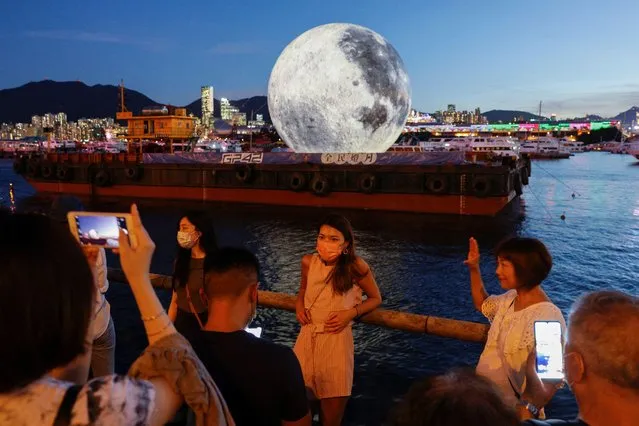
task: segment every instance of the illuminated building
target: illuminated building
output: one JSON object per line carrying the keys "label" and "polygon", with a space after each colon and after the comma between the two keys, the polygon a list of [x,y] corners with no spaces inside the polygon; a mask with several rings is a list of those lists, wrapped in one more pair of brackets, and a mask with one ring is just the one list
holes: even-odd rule
{"label": "illuminated building", "polygon": [[207,128],[211,127],[213,122],[214,108],[214,88],[211,86],[202,86],[201,89],[202,118],[202,125]]}
{"label": "illuminated building", "polygon": [[[231,104],[227,98],[221,98],[220,103],[220,111],[222,120],[229,121],[233,121],[233,114],[239,113],[239,109]],[[246,118],[243,119],[246,120]]]}
{"label": "illuminated building", "polygon": [[486,118],[481,115],[481,109],[476,107],[474,111],[469,111],[465,110],[461,111],[457,111],[455,104],[449,104],[447,110],[442,112],[438,112],[436,115],[443,123],[450,124],[482,124],[486,122]]}
{"label": "illuminated building", "polygon": [[233,125],[242,126],[246,126],[247,124],[247,120],[246,113],[237,112],[233,112],[230,120]]}

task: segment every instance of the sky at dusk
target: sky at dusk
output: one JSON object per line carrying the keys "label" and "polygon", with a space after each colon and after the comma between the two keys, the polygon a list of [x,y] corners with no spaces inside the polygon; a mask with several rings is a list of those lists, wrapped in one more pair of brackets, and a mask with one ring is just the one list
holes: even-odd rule
{"label": "sky at dusk", "polygon": [[31,81],[50,79],[59,81],[80,80],[88,84],[117,84],[122,77],[127,87],[139,91],[160,103],[187,104],[199,97],[200,85],[214,85],[216,97],[238,98],[265,94],[270,72],[284,46],[306,30],[324,23],[345,22],[366,26],[388,39],[402,56],[411,80],[413,105],[418,110],[432,112],[454,102],[458,109],[512,109],[536,112],[542,99],[544,116],[555,112],[559,117],[581,116],[585,113],[613,115],[639,104],[639,42],[637,38],[638,0],[541,0],[534,2],[493,0],[397,1],[321,0],[224,1],[216,0],[180,2],[174,1],[26,1],[1,3],[0,20],[0,88],[16,87]]}

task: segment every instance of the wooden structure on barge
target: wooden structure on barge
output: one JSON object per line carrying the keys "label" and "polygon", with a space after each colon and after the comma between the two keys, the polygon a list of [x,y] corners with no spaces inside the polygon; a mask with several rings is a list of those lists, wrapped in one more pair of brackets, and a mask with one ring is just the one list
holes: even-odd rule
{"label": "wooden structure on barge", "polygon": [[124,101],[124,86],[121,82],[120,89],[120,111],[116,113],[116,119],[127,121],[127,134],[123,136],[127,139],[128,153],[135,152],[136,146],[141,155],[144,141],[159,141],[167,144],[169,148],[168,152],[173,153],[173,143],[186,143],[192,138],[195,128],[195,118],[187,115],[186,108],[182,108],[161,106],[155,106],[144,108],[141,116],[134,116],[132,112],[127,110]]}

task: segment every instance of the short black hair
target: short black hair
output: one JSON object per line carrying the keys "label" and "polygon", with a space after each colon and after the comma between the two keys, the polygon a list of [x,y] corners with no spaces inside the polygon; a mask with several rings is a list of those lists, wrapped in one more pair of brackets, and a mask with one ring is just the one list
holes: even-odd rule
{"label": "short black hair", "polygon": [[414,384],[396,409],[391,424],[395,426],[420,426],[424,425],[439,426],[452,426],[463,425],[486,426],[500,425],[505,426],[516,426],[520,424],[514,410],[503,402],[500,392],[491,381],[476,374],[472,369],[456,369],[441,375],[427,378]]}
{"label": "short black hair", "polygon": [[0,394],[24,387],[54,368],[65,366],[86,350],[87,335],[93,310],[94,286],[92,273],[82,250],[67,228],[46,216],[34,214],[2,214],[0,221],[0,343]]}
{"label": "short black hair", "polygon": [[551,255],[547,248],[541,241],[534,238],[515,237],[507,240],[499,244],[495,251],[496,257],[511,261],[514,267],[517,280],[522,287],[526,288],[531,288],[541,284],[546,279],[550,272],[553,264]]}
{"label": "short black hair", "polygon": [[225,247],[218,250],[214,256],[206,256],[204,263],[204,271],[206,275],[206,283],[205,287],[206,293],[209,298],[223,295],[233,295],[237,296],[243,292],[247,286],[259,280],[260,268],[259,262],[255,255],[248,250],[243,248],[231,247]]}

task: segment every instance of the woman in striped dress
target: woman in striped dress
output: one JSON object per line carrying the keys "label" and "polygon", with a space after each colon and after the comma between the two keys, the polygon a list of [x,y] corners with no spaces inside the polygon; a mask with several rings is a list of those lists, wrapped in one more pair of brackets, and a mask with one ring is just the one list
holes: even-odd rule
{"label": "woman in striped dress", "polygon": [[[317,238],[317,253],[305,255],[302,260],[302,278],[296,306],[296,316],[302,327],[294,348],[295,353],[300,363],[310,399],[320,401],[320,418],[322,426],[335,426],[340,425],[352,389],[354,365],[354,348],[351,321],[376,309],[382,301],[379,289],[367,263],[356,255],[352,229],[347,219],[339,215],[331,214],[320,225]],[[362,303],[362,290],[368,297]]]}

